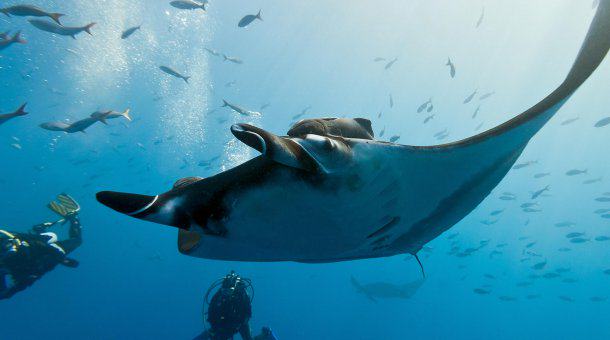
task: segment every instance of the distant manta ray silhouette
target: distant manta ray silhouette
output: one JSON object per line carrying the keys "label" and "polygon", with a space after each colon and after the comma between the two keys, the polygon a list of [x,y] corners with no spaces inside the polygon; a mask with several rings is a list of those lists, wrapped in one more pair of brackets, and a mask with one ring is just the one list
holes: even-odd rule
{"label": "distant manta ray silhouette", "polygon": [[133,217],[179,228],[178,247],[182,253],[201,258],[246,261],[293,261],[314,263],[383,257],[407,253],[416,255],[423,246],[460,221],[481,203],[507,174],[533,136],[542,128],[601,63],[610,48],[610,0],[602,0],[581,49],[567,77],[557,89],[533,107],[491,130],[457,142],[433,146],[407,146],[373,140],[373,133],[370,122],[365,119],[318,119],[301,121],[290,130],[287,136],[277,136],[265,130],[246,124],[232,125],[231,132],[241,141],[259,151],[261,155],[229,170],[208,178],[188,178],[177,181],[172,190],[156,196],[151,196],[105,191],[97,193],[98,201],[115,210]]}

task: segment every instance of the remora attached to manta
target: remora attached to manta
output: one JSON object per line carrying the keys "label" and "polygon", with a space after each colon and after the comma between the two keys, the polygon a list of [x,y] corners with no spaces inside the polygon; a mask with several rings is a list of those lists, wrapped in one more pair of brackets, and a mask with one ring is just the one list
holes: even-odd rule
{"label": "remora attached to manta", "polygon": [[610,46],[610,0],[602,0],[587,36],[572,68],[563,83],[547,97],[531,108],[491,130],[457,142],[433,146],[408,146],[376,141],[365,136],[374,134],[367,119],[321,119],[301,121],[285,136],[278,136],[256,127],[245,124],[235,125],[230,129],[239,140],[261,152],[259,156],[236,167],[208,178],[189,178],[178,181],[172,190],[158,196],[149,196],[106,191],[96,194],[99,202],[119,212],[138,218],[179,228],[178,247],[182,253],[201,258],[247,261],[295,261],[313,263],[391,256],[406,253],[416,254],[423,246],[460,221],[481,203],[507,174],[530,140],[561,107],[602,62]]}

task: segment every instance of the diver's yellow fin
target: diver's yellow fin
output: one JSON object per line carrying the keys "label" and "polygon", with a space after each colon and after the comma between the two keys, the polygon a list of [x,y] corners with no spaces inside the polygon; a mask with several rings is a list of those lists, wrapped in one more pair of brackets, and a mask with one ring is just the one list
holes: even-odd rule
{"label": "diver's yellow fin", "polygon": [[59,195],[58,194],[57,199],[59,203],[55,201],[50,202],[47,207],[62,217],[65,217],[72,214],[77,213],[80,209],[80,205],[72,198],[68,194],[63,193]]}
{"label": "diver's yellow fin", "polygon": [[61,194],[57,196],[57,198],[60,203],[68,212],[72,213],[80,211],[80,206],[73,198],[68,195],[64,193]]}
{"label": "diver's yellow fin", "polygon": [[51,201],[47,206],[48,208],[54,212],[62,217],[66,217],[68,213],[68,211],[60,204],[54,201]]}

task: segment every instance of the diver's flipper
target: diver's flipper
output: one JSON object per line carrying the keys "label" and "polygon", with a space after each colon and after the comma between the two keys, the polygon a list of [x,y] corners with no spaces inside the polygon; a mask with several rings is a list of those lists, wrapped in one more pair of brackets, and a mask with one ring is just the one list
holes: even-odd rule
{"label": "diver's flipper", "polygon": [[48,204],[47,207],[62,217],[66,217],[67,216],[72,215],[80,211],[80,205],[72,198],[68,195],[63,193],[57,196],[58,202],[53,201]]}
{"label": "diver's flipper", "polygon": [[79,266],[79,262],[76,260],[69,258],[65,257],[61,263],[61,264],[67,267],[73,268],[77,268]]}
{"label": "diver's flipper", "polygon": [[63,217],[67,216],[67,211],[62,205],[55,202],[56,201],[52,201],[46,206],[54,212]]}
{"label": "diver's flipper", "polygon": [[64,193],[61,194],[57,196],[57,198],[62,205],[70,212],[74,213],[80,211],[80,206],[73,198],[68,195]]}

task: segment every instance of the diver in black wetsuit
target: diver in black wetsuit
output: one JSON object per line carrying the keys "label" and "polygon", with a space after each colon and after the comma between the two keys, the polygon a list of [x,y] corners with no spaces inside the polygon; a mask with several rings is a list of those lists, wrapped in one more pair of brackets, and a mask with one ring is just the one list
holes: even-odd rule
{"label": "diver in black wetsuit", "polygon": [[[81,245],[82,241],[81,226],[78,215],[80,208],[77,202],[65,193],[57,196],[59,202],[51,202],[48,207],[63,218],[55,222],[47,222],[33,226],[29,233],[10,232],[0,229],[0,299],[7,299],[30,286],[37,280],[60,264],[74,268],[78,266],[78,262],[66,256]],[[59,242],[56,234],[46,230],[58,223],[70,223],[69,238]]]}
{"label": "diver in black wetsuit", "polygon": [[[207,305],[207,321],[211,328],[206,330],[200,335],[193,340],[225,340],[232,339],[235,334],[239,333],[243,340],[277,340],[270,328],[263,327],[261,334],[253,338],[251,334],[249,323],[252,314],[251,309],[251,302],[253,298],[253,291],[250,279],[240,277],[233,271],[223,278],[219,279],[213,283],[206,293],[204,304],[204,310]],[[220,287],[212,297],[211,301],[208,299],[212,291],[218,287]]]}

